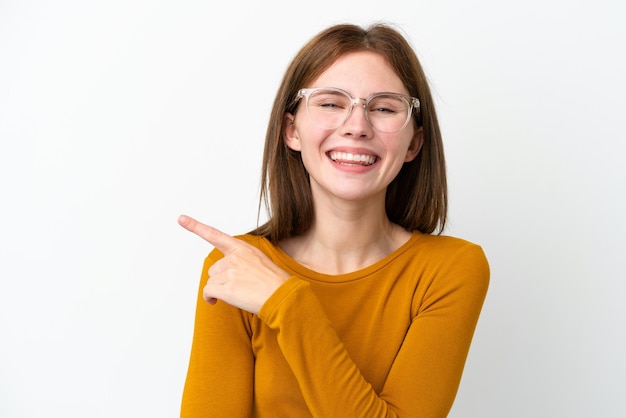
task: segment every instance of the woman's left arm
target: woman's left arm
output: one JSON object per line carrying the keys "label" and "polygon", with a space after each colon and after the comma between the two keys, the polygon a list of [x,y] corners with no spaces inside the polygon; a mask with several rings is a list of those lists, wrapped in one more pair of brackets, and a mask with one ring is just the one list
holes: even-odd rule
{"label": "woman's left arm", "polygon": [[457,392],[475,329],[488,289],[490,277],[489,265],[481,247],[468,243],[439,267],[424,293],[416,294],[414,305],[415,310],[412,323],[392,367],[380,396],[389,403],[397,406],[398,416],[446,417],[451,408]]}

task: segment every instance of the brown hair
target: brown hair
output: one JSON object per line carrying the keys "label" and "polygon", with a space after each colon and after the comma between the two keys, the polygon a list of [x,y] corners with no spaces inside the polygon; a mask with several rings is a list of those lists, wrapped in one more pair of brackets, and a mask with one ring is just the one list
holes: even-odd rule
{"label": "brown hair", "polygon": [[386,212],[390,220],[410,231],[418,230],[424,233],[443,232],[447,214],[447,190],[444,153],[440,130],[428,82],[417,56],[408,42],[397,30],[386,24],[377,23],[365,28],[350,24],[342,24],[329,27],[312,38],[295,56],[288,67],[274,101],[267,131],[262,165],[260,207],[264,203],[270,219],[250,233],[266,237],[274,243],[287,238],[303,234],[311,226],[313,218],[313,205],[308,174],[304,166],[299,152],[293,151],[286,145],[283,136],[286,113],[295,114],[298,104],[296,97],[299,89],[305,87],[320,75],[340,57],[351,52],[372,51],[384,57],[399,76],[410,95],[419,98],[420,110],[413,115],[414,126],[423,128],[424,143],[417,157],[404,165],[397,176],[388,187],[386,197]]}

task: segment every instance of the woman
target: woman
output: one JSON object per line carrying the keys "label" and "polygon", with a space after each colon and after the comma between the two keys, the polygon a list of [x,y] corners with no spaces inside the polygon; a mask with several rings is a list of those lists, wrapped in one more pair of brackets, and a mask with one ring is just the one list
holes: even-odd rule
{"label": "woman", "polygon": [[184,215],[179,218],[180,225],[202,237],[215,247],[206,259],[202,273],[190,362],[180,411],[182,417],[445,417],[453,404],[473,334],[488,287],[489,267],[481,247],[460,239],[441,235],[446,219],[447,197],[443,146],[429,86],[414,51],[398,31],[382,23],[366,28],[346,24],[329,27],[310,40],[295,57],[285,73],[274,103],[266,137],[261,197],[269,209],[269,220],[254,231],[234,238]]}

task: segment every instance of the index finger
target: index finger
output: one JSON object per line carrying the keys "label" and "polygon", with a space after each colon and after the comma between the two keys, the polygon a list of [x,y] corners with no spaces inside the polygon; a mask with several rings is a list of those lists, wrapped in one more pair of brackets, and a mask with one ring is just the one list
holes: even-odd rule
{"label": "index finger", "polygon": [[214,246],[225,254],[232,252],[243,245],[241,241],[213,227],[204,224],[186,215],[180,215],[177,222],[184,228],[202,238]]}

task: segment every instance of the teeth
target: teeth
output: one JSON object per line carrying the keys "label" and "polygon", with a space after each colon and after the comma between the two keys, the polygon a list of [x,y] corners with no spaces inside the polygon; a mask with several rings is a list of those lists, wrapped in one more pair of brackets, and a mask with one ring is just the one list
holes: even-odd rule
{"label": "teeth", "polygon": [[350,162],[358,163],[359,164],[370,165],[374,163],[377,157],[370,155],[358,154],[354,154],[342,152],[332,152],[328,155],[333,161]]}

